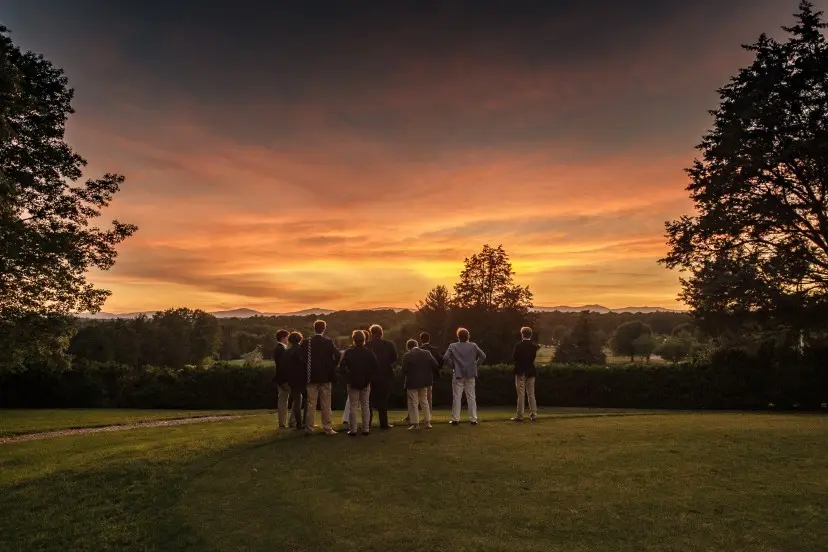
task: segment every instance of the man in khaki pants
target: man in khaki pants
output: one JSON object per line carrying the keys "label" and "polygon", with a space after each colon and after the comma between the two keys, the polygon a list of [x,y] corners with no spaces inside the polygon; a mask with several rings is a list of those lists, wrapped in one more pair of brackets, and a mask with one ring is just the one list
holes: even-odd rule
{"label": "man in khaki pants", "polygon": [[331,391],[336,369],[342,355],[331,339],[322,335],[326,329],[326,322],[319,320],[314,323],[315,335],[303,341],[300,347],[300,356],[302,363],[306,368],[307,380],[307,409],[306,432],[312,433],[314,424],[317,399],[321,404],[323,429],[327,435],[336,435],[337,433],[332,426],[333,418],[331,408]]}
{"label": "man in khaki pants", "polygon": [[411,425],[410,430],[420,429],[419,411],[423,411],[423,421],[426,429],[431,429],[431,413],[427,398],[427,391],[433,382],[433,372],[437,367],[437,362],[429,352],[419,347],[417,340],[409,339],[406,345],[408,351],[404,356],[402,362],[402,371],[405,377],[405,384],[407,395],[409,418]]}
{"label": "man in khaki pants", "polygon": [[531,341],[532,329],[527,326],[520,329],[521,341],[516,344],[513,352],[515,383],[517,394],[517,408],[516,415],[511,421],[522,422],[524,418],[524,406],[527,397],[529,404],[531,421],[535,423],[537,416],[537,404],[535,394],[535,384],[537,373],[535,362],[538,346]]}

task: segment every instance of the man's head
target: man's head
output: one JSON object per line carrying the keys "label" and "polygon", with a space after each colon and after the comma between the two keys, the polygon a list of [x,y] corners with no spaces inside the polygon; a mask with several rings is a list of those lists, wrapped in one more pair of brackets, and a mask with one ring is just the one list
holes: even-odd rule
{"label": "man's head", "polygon": [[414,339],[408,339],[406,343],[406,348],[409,352],[410,351],[418,346],[418,342]]}
{"label": "man's head", "polygon": [[371,337],[369,331],[367,330],[361,330],[364,336],[364,341],[367,342],[370,338]]}
{"label": "man's head", "polygon": [[427,332],[422,332],[419,337],[420,341],[420,343],[425,344],[431,343],[430,342],[430,334]]}
{"label": "man's head", "polygon": [[383,330],[381,326],[377,324],[375,324],[370,326],[369,330],[372,337],[377,338],[382,338],[383,336]]}
{"label": "man's head", "polygon": [[276,332],[275,336],[277,341],[281,343],[286,343],[290,332],[284,329],[281,329]]}
{"label": "man's head", "polygon": [[470,334],[468,330],[464,328],[460,327],[461,328],[458,328],[456,333],[457,339],[461,342],[468,342],[470,338]]}
{"label": "man's head", "polygon": [[317,335],[320,335],[325,332],[326,328],[326,322],[323,320],[317,320],[314,324],[314,330]]}
{"label": "man's head", "polygon": [[292,345],[298,345],[303,340],[303,336],[300,332],[294,331],[289,334],[288,338],[288,342]]}
{"label": "man's head", "polygon": [[355,346],[359,346],[364,345],[366,336],[364,331],[360,330],[354,330],[352,333],[352,340]]}
{"label": "man's head", "polygon": [[520,329],[520,333],[523,339],[531,339],[533,333],[531,328],[526,326],[525,326]]}

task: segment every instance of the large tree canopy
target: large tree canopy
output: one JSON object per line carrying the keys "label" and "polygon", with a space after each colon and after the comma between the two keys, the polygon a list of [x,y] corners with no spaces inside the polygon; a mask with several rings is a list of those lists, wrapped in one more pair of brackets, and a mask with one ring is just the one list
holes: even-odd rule
{"label": "large tree canopy", "polygon": [[96,288],[87,281],[86,272],[91,268],[106,270],[112,266],[116,255],[115,246],[135,231],[135,226],[114,221],[108,230],[90,224],[110,202],[124,180],[123,176],[111,174],[79,184],[86,161],[64,141],[66,120],[73,111],[71,104],[73,94],[61,69],[55,67],[40,55],[21,51],[11,40],[6,27],[0,26],[0,317],[7,320],[28,313],[63,313],[98,310],[110,292]]}
{"label": "large tree canopy", "polygon": [[669,252],[662,261],[667,267],[685,269],[690,276],[682,279],[682,296],[703,323],[712,328],[733,322],[800,328],[828,327],[825,314],[828,301],[828,51],[821,12],[815,12],[810,2],[802,1],[793,27],[782,27],[789,35],[787,42],[779,42],[763,34],[756,43],[743,47],[755,54],[755,60],[720,89],[721,104],[713,112],[714,124],[697,148],[703,153],[687,171],[692,180],[688,188],[698,214],[667,223]]}

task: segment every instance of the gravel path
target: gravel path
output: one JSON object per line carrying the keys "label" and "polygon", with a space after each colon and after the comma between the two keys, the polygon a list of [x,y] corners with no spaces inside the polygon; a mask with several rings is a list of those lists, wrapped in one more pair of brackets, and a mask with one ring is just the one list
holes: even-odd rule
{"label": "gravel path", "polygon": [[96,427],[59,430],[53,431],[20,435],[8,437],[0,437],[0,444],[6,444],[74,435],[91,433],[121,431],[139,428],[172,426],[208,422],[223,421],[245,417],[251,415],[217,415],[215,416],[208,416],[146,422],[142,422],[131,424],[116,425]]}

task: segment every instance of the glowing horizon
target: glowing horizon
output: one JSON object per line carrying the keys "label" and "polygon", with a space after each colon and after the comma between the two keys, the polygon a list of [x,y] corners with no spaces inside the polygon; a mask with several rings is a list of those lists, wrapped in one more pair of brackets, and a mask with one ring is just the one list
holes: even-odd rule
{"label": "glowing horizon", "polygon": [[305,309],[412,308],[434,285],[453,286],[466,258],[487,244],[504,246],[511,258],[518,283],[530,286],[537,306],[601,304],[609,308],[649,306],[678,309],[679,275],[656,264],[666,251],[663,223],[691,211],[683,169],[691,164],[718,98],[715,90],[751,58],[738,47],[791,22],[797,1],[760,0],[752,1],[643,4],[635,9],[606,1],[585,9],[556,3],[484,4],[463,12],[455,3],[437,11],[413,5],[378,3],[373,11],[264,6],[242,0],[232,6],[206,0],[194,8],[147,1],[138,6],[102,4],[86,13],[56,0],[10,6],[5,22],[14,40],[64,68],[77,96],[67,135],[70,145],[89,161],[87,177],[118,171],[127,181],[100,224],[114,218],[139,225],[139,231],[122,245],[113,270],[90,275],[93,282],[114,292],[102,310],[119,314],[184,306],[210,311],[249,308],[265,312],[287,312]]}

